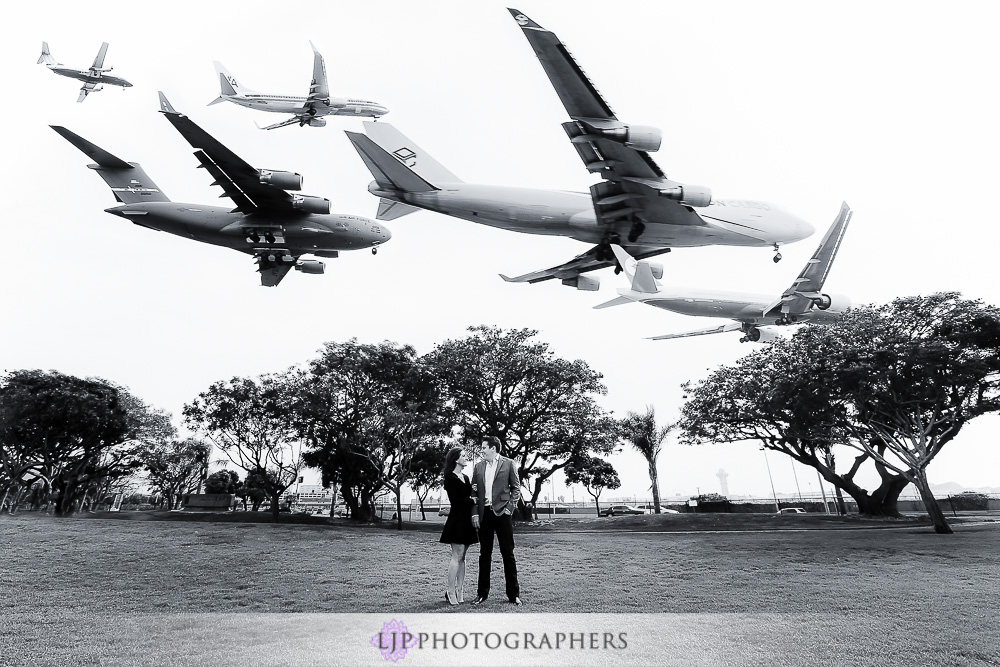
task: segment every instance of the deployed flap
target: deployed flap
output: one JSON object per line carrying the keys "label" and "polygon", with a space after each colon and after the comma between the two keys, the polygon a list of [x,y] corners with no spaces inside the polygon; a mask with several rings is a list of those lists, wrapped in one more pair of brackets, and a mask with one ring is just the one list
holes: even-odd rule
{"label": "deployed flap", "polygon": [[266,248],[254,250],[255,255],[262,286],[272,287],[278,285],[288,272],[295,266],[299,256],[294,256],[281,249]]}
{"label": "deployed flap", "polygon": [[688,337],[711,334],[721,333],[733,331],[738,331],[742,329],[742,324],[738,322],[732,322],[714,327],[674,334],[669,334],[648,338],[651,340],[661,340]]}

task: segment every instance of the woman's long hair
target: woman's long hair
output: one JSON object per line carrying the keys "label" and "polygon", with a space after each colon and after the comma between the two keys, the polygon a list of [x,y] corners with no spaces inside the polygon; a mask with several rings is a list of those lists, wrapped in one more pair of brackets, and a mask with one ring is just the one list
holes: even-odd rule
{"label": "woman's long hair", "polygon": [[442,479],[446,477],[449,473],[454,471],[457,461],[463,450],[461,447],[454,447],[448,451],[442,471]]}

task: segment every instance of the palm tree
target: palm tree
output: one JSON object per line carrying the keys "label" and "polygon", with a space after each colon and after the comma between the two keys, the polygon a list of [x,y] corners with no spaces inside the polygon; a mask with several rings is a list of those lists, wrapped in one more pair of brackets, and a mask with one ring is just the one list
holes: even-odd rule
{"label": "palm tree", "polygon": [[669,423],[661,427],[657,424],[654,406],[648,405],[644,414],[629,411],[626,417],[620,421],[621,438],[630,444],[646,459],[648,466],[655,513],[661,513],[658,483],[657,460],[667,436],[675,429],[677,423]]}

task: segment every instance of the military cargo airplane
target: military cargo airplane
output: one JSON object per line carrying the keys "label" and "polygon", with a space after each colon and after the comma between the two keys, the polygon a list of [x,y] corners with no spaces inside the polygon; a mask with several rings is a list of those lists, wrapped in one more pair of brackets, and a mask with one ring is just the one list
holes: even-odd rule
{"label": "military cargo airplane", "polygon": [[776,300],[768,296],[705,290],[689,290],[662,287],[658,281],[663,275],[663,265],[632,259],[620,246],[614,245],[613,249],[631,283],[630,289],[618,289],[620,297],[594,307],[602,308],[633,302],[638,302],[687,315],[734,319],[733,323],[681,333],[658,336],[652,340],[659,340],[735,331],[743,331],[741,341],[768,342],[778,336],[777,332],[766,325],[785,325],[807,322],[823,324],[838,320],[852,303],[846,296],[820,293],[852,216],[852,210],[845,203],[815,252],[795,281]]}
{"label": "military cargo airplane", "polygon": [[421,208],[495,227],[527,233],[566,236],[595,246],[562,265],[511,278],[501,275],[506,281],[532,283],[557,278],[565,285],[588,291],[599,289],[599,278],[582,274],[618,264],[610,245],[622,245],[631,256],[642,259],[669,252],[671,248],[722,245],[773,247],[807,238],[814,230],[810,224],[768,202],[714,198],[708,188],[669,181],[647,152],[660,148],[660,130],[621,123],[557,37],[511,9],[573,120],[563,126],[589,171],[605,179],[584,193],[466,184],[388,123],[365,123],[365,134],[346,132],[375,178],[368,190],[381,198],[377,219],[390,220]]}
{"label": "military cargo airplane", "polygon": [[48,68],[57,74],[83,81],[85,85],[81,87],[77,102],[82,102],[90,92],[98,92],[103,89],[103,84],[113,85],[123,87],[132,87],[131,83],[123,79],[105,74],[114,68],[103,68],[104,61],[109,44],[107,42],[103,42],[93,63],[88,70],[80,70],[69,67],[57,62],[50,52],[47,42],[43,42],[42,52],[36,64],[45,63]]}
{"label": "military cargo airplane", "polygon": [[261,94],[239,83],[219,61],[214,62],[221,86],[221,95],[208,105],[227,101],[249,108],[263,111],[294,114],[292,118],[261,128],[267,130],[273,129],[297,123],[301,126],[307,125],[317,127],[325,126],[327,121],[321,117],[326,115],[347,116],[379,117],[388,113],[388,108],[375,102],[350,98],[339,98],[331,96],[323,57],[310,42],[314,55],[313,77],[307,97]]}
{"label": "military cargo airplane", "polygon": [[109,184],[120,205],[105,210],[141,226],[248,253],[256,258],[262,286],[276,286],[291,269],[310,274],[323,274],[326,266],[322,261],[301,259],[306,254],[324,258],[336,258],[341,251],[369,248],[375,253],[379,245],[389,240],[392,233],[384,226],[364,217],[330,213],[330,201],[325,198],[288,193],[301,189],[302,177],[296,173],[253,168],[185,116],[174,110],[163,93],[159,93],[161,109],[167,119],[196,150],[194,155],[224,192],[237,206],[232,208],[172,202],[145,173],[139,164],[124,161],[61,126],[50,126],[97,163],[89,165]]}

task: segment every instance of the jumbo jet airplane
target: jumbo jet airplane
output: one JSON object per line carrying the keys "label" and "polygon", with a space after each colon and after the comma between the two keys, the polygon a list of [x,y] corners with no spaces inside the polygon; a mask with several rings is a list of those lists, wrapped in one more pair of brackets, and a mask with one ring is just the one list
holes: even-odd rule
{"label": "jumbo jet airplane", "polygon": [[161,108],[167,119],[196,150],[194,155],[222,189],[224,195],[237,205],[233,208],[172,202],[145,173],[139,164],[124,161],[61,126],[50,126],[97,163],[90,165],[109,185],[120,205],[104,210],[141,226],[211,244],[235,249],[255,256],[263,286],[276,286],[292,268],[307,274],[323,274],[326,266],[322,261],[300,259],[306,254],[335,259],[341,251],[369,248],[375,253],[379,245],[389,240],[392,233],[382,225],[363,217],[330,213],[330,201],[325,198],[288,193],[302,188],[302,177],[296,173],[253,168],[185,116],[175,111],[161,91],[159,95]]}
{"label": "jumbo jet airplane", "polygon": [[69,67],[57,62],[50,52],[47,42],[43,42],[42,52],[36,64],[45,63],[48,68],[57,74],[83,81],[85,85],[81,87],[77,102],[82,102],[90,92],[99,92],[105,84],[123,87],[132,87],[131,83],[123,79],[105,74],[114,68],[109,67],[104,69],[103,65],[108,47],[108,42],[103,42],[93,63],[88,70],[80,70]]}
{"label": "jumbo jet airplane", "polygon": [[[388,123],[365,123],[365,134],[346,132],[375,179],[368,190],[382,199],[376,218],[388,221],[421,208],[499,228],[533,234],[567,236],[594,246],[565,264],[504,280],[533,283],[556,278],[568,286],[591,291],[599,289],[599,278],[582,274],[617,264],[611,245],[622,245],[631,256],[642,259],[668,252],[671,248],[716,245],[771,247],[804,239],[814,232],[811,225],[770,202],[713,197],[710,189],[669,180],[647,153],[660,147],[660,130],[620,122],[558,38],[515,10],[511,10],[573,120],[563,126],[589,172],[604,178],[587,193],[467,184],[458,178]],[[537,163],[530,154],[524,162]]]}
{"label": "jumbo jet airplane", "polygon": [[681,333],[656,336],[653,341],[741,330],[744,334],[740,341],[769,342],[779,334],[767,325],[785,325],[807,322],[822,324],[837,321],[851,305],[848,297],[821,293],[824,284],[852,215],[851,210],[845,202],[839,214],[826,233],[816,251],[793,283],[776,300],[768,296],[705,290],[688,290],[662,287],[659,281],[663,274],[663,265],[633,259],[619,246],[612,247],[631,283],[630,288],[617,290],[620,296],[594,308],[602,308],[633,302],[638,302],[686,315],[734,319],[733,323]]}
{"label": "jumbo jet airplane", "polygon": [[375,102],[351,98],[340,98],[331,96],[323,57],[310,42],[314,55],[313,77],[307,97],[261,94],[239,83],[219,61],[213,61],[221,84],[221,95],[208,105],[227,101],[249,108],[263,111],[295,114],[290,119],[261,128],[269,130],[297,123],[301,126],[307,125],[317,127],[325,126],[327,121],[321,117],[326,115],[347,116],[379,117],[388,113],[388,108]]}

